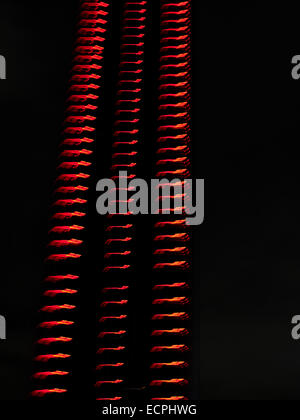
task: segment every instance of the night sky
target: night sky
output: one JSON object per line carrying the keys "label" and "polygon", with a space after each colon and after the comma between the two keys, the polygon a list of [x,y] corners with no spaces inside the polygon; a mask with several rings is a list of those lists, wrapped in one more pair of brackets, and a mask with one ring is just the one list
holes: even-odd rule
{"label": "night sky", "polygon": [[[194,63],[193,78],[193,165],[197,176],[206,180],[206,221],[194,234],[195,252],[195,289],[194,304],[200,323],[195,321],[195,397],[204,400],[298,400],[300,379],[299,343],[291,340],[291,318],[300,312],[300,265],[299,242],[300,233],[299,160],[300,83],[291,79],[291,58],[300,52],[298,8],[261,5],[259,1],[247,6],[202,5],[196,0],[194,10],[193,59]],[[0,0],[0,53],[7,59],[7,81],[0,81],[1,164],[2,258],[0,289],[0,314],[7,316],[8,340],[0,343],[0,400],[22,400],[28,396],[33,345],[46,240],[48,212],[66,94],[66,85],[74,36],[77,2],[68,0],[45,2]]]}

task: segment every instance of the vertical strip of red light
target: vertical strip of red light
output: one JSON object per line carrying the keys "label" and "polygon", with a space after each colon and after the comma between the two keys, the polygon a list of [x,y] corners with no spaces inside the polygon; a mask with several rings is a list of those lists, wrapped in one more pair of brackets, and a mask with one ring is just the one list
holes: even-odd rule
{"label": "vertical strip of red light", "polygon": [[[153,401],[178,401],[187,399],[187,390],[188,380],[187,376],[190,329],[188,321],[190,317],[189,281],[191,245],[190,247],[190,236],[185,223],[184,206],[180,209],[170,206],[171,216],[164,215],[155,225],[154,250],[154,279],[152,309],[152,346],[151,351],[152,357],[150,386]],[[190,96],[191,82],[191,0],[183,1],[175,1],[161,0],[160,15],[161,32],[160,43],[159,102],[157,162],[157,178],[178,179],[176,185],[188,187],[186,179],[190,177],[190,112],[191,100]],[[177,198],[189,198],[186,190],[177,197],[160,195],[160,201]],[[175,210],[183,210],[183,216],[177,215]]]}
{"label": "vertical strip of red light", "polygon": [[46,269],[45,288],[43,297],[45,304],[41,309],[41,316],[43,320],[39,325],[39,338],[37,342],[38,354],[35,359],[38,367],[34,376],[36,389],[31,393],[35,397],[54,396],[69,393],[68,380],[72,374],[72,349],[75,330],[77,326],[77,304],[80,291],[81,270],[80,261],[86,254],[85,234],[87,227],[87,195],[91,186],[90,181],[94,165],[94,148],[99,95],[101,90],[102,66],[107,26],[110,10],[110,0],[103,2],[90,0],[81,2],[77,34],[67,100],[62,140],[54,192],[53,211],[49,233],[48,252],[46,260]]}
{"label": "vertical strip of red light", "polygon": [[[124,275],[134,272],[135,268],[134,257],[136,248],[134,219],[128,214],[123,215],[110,215],[107,220],[104,262],[104,271],[109,277],[102,279],[104,285],[100,299],[100,308],[97,360],[97,378],[96,385],[98,401],[118,401],[126,398],[126,376],[123,372],[127,369],[128,297],[130,284]],[[121,25],[121,48],[119,68],[116,107],[114,118],[112,163],[111,168],[111,178],[118,184],[121,170],[128,173],[121,178],[127,178],[128,182],[136,177],[138,165],[139,147],[141,139],[141,112],[144,77],[144,44],[147,9],[147,1],[124,1],[123,15]],[[116,205],[128,204],[128,196],[122,200],[117,193]],[[124,192],[130,194],[127,188]]]}

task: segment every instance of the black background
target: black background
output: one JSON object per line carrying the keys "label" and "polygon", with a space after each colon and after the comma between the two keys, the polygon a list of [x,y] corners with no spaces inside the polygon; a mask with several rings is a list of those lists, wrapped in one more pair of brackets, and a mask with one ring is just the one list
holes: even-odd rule
{"label": "black background", "polygon": [[[299,344],[291,340],[291,317],[299,313],[300,277],[299,246],[298,129],[300,110],[300,83],[291,79],[291,57],[300,53],[298,22],[299,10],[286,4],[267,6],[253,1],[251,5],[217,4],[206,5],[195,0],[194,5],[194,125],[194,168],[197,176],[206,179],[206,221],[197,231],[195,242],[195,279],[199,286],[198,295],[195,305],[200,316],[199,343],[195,350],[197,391],[203,400],[232,400],[241,399],[298,400],[300,371]],[[39,306],[39,295],[47,227],[47,218],[61,125],[77,10],[77,1],[28,2],[0,0],[0,53],[7,58],[7,80],[0,83],[1,183],[1,228],[2,256],[0,290],[0,314],[6,316],[8,324],[8,340],[0,343],[0,400],[21,400],[28,396],[36,313]]]}

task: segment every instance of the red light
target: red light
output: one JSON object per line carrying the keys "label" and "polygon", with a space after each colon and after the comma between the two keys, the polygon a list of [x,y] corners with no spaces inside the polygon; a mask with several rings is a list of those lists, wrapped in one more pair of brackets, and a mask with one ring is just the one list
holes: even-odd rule
{"label": "red light", "polygon": [[173,268],[187,270],[190,268],[190,264],[188,262],[184,261],[175,261],[177,262],[169,263],[159,263],[154,265],[153,269],[164,269]]}
{"label": "red light", "polygon": [[176,247],[178,248],[166,249],[159,249],[155,251],[154,252],[155,255],[174,254],[173,253],[177,254],[181,254],[188,255],[190,251],[189,250],[188,248],[184,247]]}
{"label": "red light", "polygon": [[180,283],[166,284],[157,285],[153,287],[153,290],[159,290],[171,288],[188,288],[188,284],[184,282]]}
{"label": "red light", "polygon": [[40,310],[44,312],[48,312],[50,313],[62,310],[72,310],[76,308],[77,307],[73,305],[69,305],[66,304],[62,305],[55,305],[45,306]]}
{"label": "red light", "polygon": [[75,324],[73,321],[67,321],[64,320],[60,321],[54,321],[44,322],[38,325],[38,327],[43,328],[51,328],[59,326],[71,326]]}
{"label": "red light", "polygon": [[53,394],[60,394],[65,393],[68,391],[65,389],[53,388],[55,389],[49,389],[37,390],[32,392],[31,395],[35,397],[45,397],[46,395]]}
{"label": "red light", "polygon": [[165,241],[163,240],[172,241],[174,240],[179,241],[189,241],[190,239],[189,235],[185,233],[177,233],[179,234],[165,235],[160,235],[156,236],[154,240],[157,241]]}
{"label": "red light", "polygon": [[78,246],[82,244],[83,242],[82,240],[72,239],[68,240],[54,240],[50,242],[48,246],[58,247],[73,246]]}
{"label": "red light", "polygon": [[90,174],[80,173],[78,174],[63,174],[59,176],[58,175],[57,181],[75,181],[79,179],[85,179],[90,178]]}
{"label": "red light", "polygon": [[67,354],[59,353],[57,354],[52,354],[40,355],[35,358],[36,361],[46,362],[52,359],[66,359],[71,357],[71,355]]}
{"label": "red light", "polygon": [[119,316],[105,316],[100,318],[99,322],[104,322],[112,320],[114,321],[117,320],[123,320],[127,319],[127,315],[121,315]]}
{"label": "red light", "polygon": [[159,314],[154,315],[152,318],[154,320],[174,319],[185,320],[189,319],[189,315],[185,312],[177,312],[177,313]]}
{"label": "red light", "polygon": [[125,237],[127,238],[122,238],[110,239],[106,240],[105,245],[110,245],[114,242],[128,242],[132,241],[132,237]]}
{"label": "red light", "polygon": [[97,381],[95,385],[97,387],[99,387],[103,385],[109,385],[120,384],[124,382],[123,380],[117,379],[119,380],[109,381]]}
{"label": "red light", "polygon": [[70,169],[75,169],[80,167],[81,166],[87,167],[91,165],[91,162],[81,161],[77,162],[65,162],[61,163],[58,167],[59,170],[59,168]]}
{"label": "red light", "polygon": [[108,368],[113,367],[122,367],[126,364],[122,363],[116,363],[112,364],[101,364],[96,367],[96,370],[102,370],[103,368],[110,367]]}
{"label": "red light", "polygon": [[170,346],[154,346],[151,350],[151,352],[155,352],[172,351],[176,351],[185,352],[189,350],[189,348],[185,345],[172,345]]}
{"label": "red light", "polygon": [[177,361],[179,362],[161,363],[154,363],[151,365],[151,369],[160,369],[166,367],[172,367],[187,368],[189,366],[188,363],[187,363],[183,361]]}
{"label": "red light", "polygon": [[184,328],[179,328],[181,329],[163,330],[155,330],[152,332],[152,336],[161,336],[166,334],[169,335],[188,335],[189,333],[189,331],[188,330]]}
{"label": "red light", "polygon": [[33,375],[34,378],[39,379],[46,379],[50,376],[64,376],[69,375],[69,372],[63,371],[51,371],[47,372],[47,371],[45,372],[39,372]]}
{"label": "red light", "polygon": [[188,299],[185,297],[174,297],[176,298],[164,299],[157,299],[153,301],[153,304],[164,304],[168,303],[184,305],[189,303],[189,299]]}
{"label": "red light", "polygon": [[120,287],[107,287],[102,289],[102,293],[105,293],[113,291],[124,291],[129,289],[129,287],[127,286],[124,286]]}
{"label": "red light", "polygon": [[128,302],[128,300],[123,300],[119,301],[106,301],[104,302],[99,306],[103,307],[107,307],[109,305],[126,305]]}
{"label": "red light", "polygon": [[131,268],[131,265],[124,265],[122,266],[106,266],[103,270],[103,272],[107,272],[115,270],[127,270]]}
{"label": "red light", "polygon": [[87,214],[86,213],[78,212],[65,212],[63,213],[55,213],[53,216],[54,219],[61,219],[61,220],[65,219],[69,219],[75,217],[83,217]]}
{"label": "red light", "polygon": [[74,193],[78,191],[82,191],[84,192],[88,190],[88,187],[80,186],[76,186],[74,187],[60,187],[55,190],[55,193],[64,193],[62,194]]}
{"label": "red light", "polygon": [[72,295],[73,294],[77,294],[78,292],[77,290],[71,289],[65,289],[61,290],[46,290],[48,291],[44,292],[44,296],[54,297],[61,294],[68,294]]}
{"label": "red light", "polygon": [[115,351],[117,352],[125,350],[125,347],[123,346],[117,346],[119,347],[103,348],[99,348],[97,352],[97,354],[101,354],[105,352],[110,351],[114,352]]}
{"label": "red light", "polygon": [[106,20],[102,19],[81,19],[78,24],[78,25],[83,27],[87,26],[88,27],[97,27],[102,24],[104,25],[108,22]]}
{"label": "red light", "polygon": [[179,169],[181,170],[165,171],[161,171],[157,173],[157,176],[158,178],[170,176],[179,176],[188,177],[190,176],[190,172],[186,169]]}
{"label": "red light", "polygon": [[98,28],[81,27],[83,28],[79,28],[78,33],[79,34],[85,36],[85,35],[90,36],[97,35],[99,33],[105,33],[107,31],[106,28],[96,27]]}
{"label": "red light", "polygon": [[49,282],[53,282],[53,283],[65,280],[74,280],[79,279],[79,276],[73,275],[67,274],[69,275],[63,275],[49,276],[45,278],[45,281]]}
{"label": "red light", "polygon": [[189,399],[183,396],[171,396],[173,397],[157,398],[152,398],[152,401],[184,401]]}
{"label": "red light", "polygon": [[37,344],[46,345],[50,345],[56,343],[61,343],[59,342],[65,343],[72,342],[73,339],[69,337],[52,337],[50,338],[44,338],[37,341]]}
{"label": "red light", "polygon": [[61,206],[63,207],[67,206],[71,206],[75,204],[86,204],[87,202],[88,201],[83,199],[77,198],[75,199],[61,199],[56,201],[53,205],[54,206]]}
{"label": "red light", "polygon": [[94,9],[94,8],[96,9],[100,7],[102,7],[107,8],[109,5],[109,3],[101,2],[93,1],[95,2],[89,2],[84,1],[81,5],[82,8],[91,9],[89,8]]}
{"label": "red light", "polygon": [[181,226],[186,227],[186,219],[180,219],[182,220],[170,221],[162,222],[158,222],[155,224],[155,228],[162,228],[170,226],[176,226],[180,225]]}
{"label": "red light", "polygon": [[121,336],[126,334],[128,332],[125,330],[121,330],[119,331],[106,332],[101,332],[98,336],[98,338],[105,338],[107,336]]}
{"label": "red light", "polygon": [[188,385],[188,381],[182,378],[178,379],[162,380],[155,380],[150,383],[150,386],[160,386],[168,384],[172,384],[184,386],[182,385]]}
{"label": "red light", "polygon": [[95,95],[91,94],[87,94],[89,95],[72,95],[66,100],[68,101],[76,103],[79,102],[86,102],[90,99],[95,100],[99,99],[99,97]]}
{"label": "red light", "polygon": [[56,226],[52,228],[49,232],[50,233],[67,233],[73,231],[81,231],[85,229],[83,226],[76,225],[72,225],[70,226]]}
{"label": "red light", "polygon": [[103,42],[105,41],[105,38],[99,36],[89,37],[85,36],[87,37],[78,37],[76,41],[77,44],[82,44],[86,45],[88,44],[93,45],[94,43]]}
{"label": "red light", "polygon": [[90,150],[84,149],[80,149],[82,150],[66,150],[63,152],[62,152],[60,156],[67,157],[79,157],[81,155],[91,155],[93,152]]}
{"label": "red light", "polygon": [[53,254],[46,258],[46,261],[64,261],[70,259],[79,259],[81,256],[81,254],[70,253],[68,254]]}
{"label": "red light", "polygon": [[108,226],[106,229],[106,231],[112,231],[114,229],[129,229],[133,227],[133,225],[131,224],[125,224],[127,225],[117,226]]}

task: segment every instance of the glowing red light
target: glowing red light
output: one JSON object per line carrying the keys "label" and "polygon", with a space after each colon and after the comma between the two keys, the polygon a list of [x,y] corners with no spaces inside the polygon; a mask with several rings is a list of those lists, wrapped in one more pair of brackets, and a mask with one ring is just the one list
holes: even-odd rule
{"label": "glowing red light", "polygon": [[51,328],[59,326],[71,326],[75,324],[73,321],[69,321],[64,320],[60,321],[54,321],[44,322],[40,324],[39,325],[40,328]]}
{"label": "glowing red light", "polygon": [[161,269],[169,269],[167,268],[178,269],[187,270],[190,268],[190,264],[188,262],[184,261],[176,261],[172,263],[161,263],[155,264],[153,268],[154,270]]}
{"label": "glowing red light", "polygon": [[161,380],[155,380],[150,383],[150,386],[161,386],[167,384],[172,384],[184,386],[182,385],[188,385],[188,381],[182,378],[178,378],[180,379]]}
{"label": "glowing red light", "polygon": [[77,294],[78,292],[77,290],[71,289],[64,289],[62,290],[49,290],[44,293],[44,296],[54,297],[61,294],[68,294],[72,295],[73,294]]}
{"label": "glowing red light", "polygon": [[69,375],[69,372],[65,371],[48,371],[44,372],[39,372],[33,375],[34,378],[39,379],[45,379],[49,377],[50,376],[65,376]]}
{"label": "glowing red light", "polygon": [[45,345],[50,345],[54,343],[61,343],[59,342],[65,343],[72,342],[73,339],[69,337],[65,337],[61,336],[62,337],[57,337],[43,338],[37,341],[38,344]]}
{"label": "glowing red light", "polygon": [[126,305],[128,302],[128,300],[123,300],[119,301],[106,301],[104,302],[99,306],[103,307],[107,307],[109,305]]}
{"label": "glowing red light", "polygon": [[69,354],[58,353],[56,354],[52,354],[40,355],[35,358],[36,361],[47,362],[52,359],[66,359],[71,357],[71,355]]}
{"label": "glowing red light", "polygon": [[79,259],[81,256],[81,254],[70,253],[68,254],[53,254],[46,258],[46,261],[63,261],[71,259]]}
{"label": "glowing red light", "polygon": [[45,278],[45,281],[49,282],[53,282],[53,283],[65,280],[74,280],[79,279],[79,276],[68,274],[66,275],[61,275],[49,276]]}
{"label": "glowing red light", "polygon": [[123,346],[119,346],[117,347],[103,348],[99,348],[97,352],[97,354],[101,354],[108,351],[117,352],[125,350],[125,347]]}
{"label": "glowing red light", "polygon": [[124,382],[124,380],[123,380],[117,379],[119,380],[109,381],[97,381],[95,385],[97,387],[99,387],[103,385],[111,385],[120,384]]}
{"label": "glowing red light", "polygon": [[166,367],[172,367],[187,368],[189,364],[184,361],[175,361],[177,362],[161,363],[154,363],[151,365],[151,369],[160,369]]}
{"label": "glowing red light", "polygon": [[170,396],[172,397],[158,398],[152,398],[152,401],[185,401],[189,399],[183,396]]}
{"label": "glowing red light", "polygon": [[76,306],[72,305],[65,304],[63,305],[55,305],[45,306],[40,310],[44,312],[48,312],[50,313],[62,310],[72,310],[76,308]]}
{"label": "glowing red light", "polygon": [[49,243],[49,246],[57,247],[74,246],[78,246],[82,244],[83,242],[82,240],[72,239],[68,240],[54,240]]}
{"label": "glowing red light", "polygon": [[185,320],[189,319],[189,315],[185,312],[175,312],[177,313],[162,314],[158,314],[154,315],[152,319],[155,320],[173,319]]}
{"label": "glowing red light", "polygon": [[49,389],[37,390],[32,392],[31,395],[35,397],[45,397],[46,395],[53,394],[62,394],[67,392],[67,390],[65,389],[53,388],[55,389]]}
{"label": "glowing red light", "polygon": [[52,228],[49,232],[50,233],[67,233],[73,231],[81,231],[85,229],[85,227],[83,226],[75,225],[72,225],[68,226],[56,226]]}
{"label": "glowing red light", "polygon": [[185,352],[189,350],[189,348],[185,345],[172,345],[170,346],[154,346],[151,350],[151,352],[155,352],[172,351],[176,351]]}
{"label": "glowing red light", "polygon": [[157,299],[153,301],[153,304],[160,304],[171,303],[184,305],[188,303],[189,303],[189,299],[188,299],[185,297],[174,297],[176,298],[164,299]]}
{"label": "glowing red light", "polygon": [[104,322],[112,320],[114,321],[117,320],[123,320],[127,319],[127,315],[121,315],[119,316],[104,316],[100,318],[99,322]]}
{"label": "glowing red light", "polygon": [[122,363],[117,363],[109,364],[105,363],[107,364],[99,364],[96,368],[96,370],[102,370],[103,368],[110,367],[108,368],[115,367],[122,367],[126,364]]}
{"label": "glowing red light", "polygon": [[125,334],[128,332],[125,330],[121,330],[119,331],[113,331],[111,332],[107,331],[101,332],[98,336],[98,338],[105,338],[107,336],[120,336]]}

